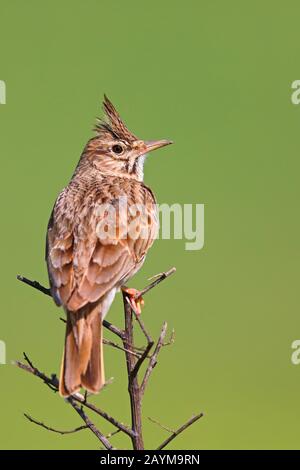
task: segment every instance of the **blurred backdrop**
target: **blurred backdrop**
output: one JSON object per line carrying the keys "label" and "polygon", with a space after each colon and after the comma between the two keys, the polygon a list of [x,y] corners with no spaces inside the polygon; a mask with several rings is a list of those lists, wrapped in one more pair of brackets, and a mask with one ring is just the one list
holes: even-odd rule
{"label": "blurred backdrop", "polygon": [[[144,400],[145,434],[146,447],[153,448],[165,437],[165,432],[146,420],[149,415],[174,428],[198,411],[205,411],[205,417],[174,441],[171,448],[185,449],[246,448],[299,448],[299,408],[300,367],[291,364],[291,342],[300,338],[299,295],[299,147],[300,107],[291,103],[291,83],[299,77],[299,2],[190,1],[110,2],[91,0],[80,2],[0,0],[0,79],[5,81],[7,89],[6,104],[0,106],[1,204],[1,308],[0,339],[6,342],[8,365],[0,365],[0,447],[59,449],[97,448],[98,442],[87,430],[67,437],[50,433],[26,421],[22,412],[27,412],[50,426],[66,429],[82,424],[73,410],[35,378],[8,364],[26,351],[39,368],[48,373],[59,371],[65,327],[58,319],[62,312],[45,296],[16,281],[18,273],[47,284],[44,250],[46,226],[56,196],[69,179],[87,140],[91,137],[96,116],[101,116],[101,101],[104,92],[111,98],[131,130],[143,139],[172,138],[176,145],[150,155],[145,168],[145,180],[153,189],[160,203],[205,203],[205,247],[199,251],[185,251],[185,240],[157,240],[143,268],[130,284],[135,287],[143,287],[151,275],[176,265],[177,273],[147,296],[143,317],[154,337],[165,319],[176,332],[176,343],[163,351]],[[115,382],[93,401],[126,423],[129,419],[123,354],[106,347],[106,372]],[[121,326],[123,320],[121,302],[118,298],[110,311],[109,320]],[[127,439],[117,434],[113,441],[116,446],[126,449]],[[96,421],[104,432],[112,430],[105,422]]]}

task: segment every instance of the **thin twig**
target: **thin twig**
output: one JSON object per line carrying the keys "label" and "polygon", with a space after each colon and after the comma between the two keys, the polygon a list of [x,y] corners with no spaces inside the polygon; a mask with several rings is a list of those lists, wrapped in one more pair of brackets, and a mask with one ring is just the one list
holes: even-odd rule
{"label": "thin twig", "polygon": [[88,429],[88,426],[86,425],[81,426],[74,429],[70,430],[63,431],[63,430],[56,429],[47,425],[44,423],[37,420],[26,413],[24,413],[24,416],[31,422],[49,431],[60,434],[62,435],[75,433],[82,430],[87,429]]}
{"label": "thin twig", "polygon": [[133,355],[138,358],[139,358],[143,355],[141,353],[137,353],[133,351],[126,349],[119,345],[118,344],[106,339],[103,339],[103,344],[105,344],[115,348],[124,352],[128,352],[128,353]]}
{"label": "thin twig", "polygon": [[[140,317],[140,315],[137,315],[133,310],[133,314],[134,314],[137,321],[143,333],[147,340],[148,345],[150,344],[148,343],[153,343],[153,341],[150,335],[147,331],[143,322]],[[127,302],[129,303],[128,299]]]}
{"label": "thin twig", "polygon": [[162,424],[158,421],[150,417],[148,417],[148,420],[157,425],[166,431],[172,434],[174,434],[176,431],[167,427],[166,426]]}
{"label": "thin twig", "polygon": [[76,402],[74,401],[73,397],[68,397],[67,400],[70,404],[76,411],[86,424],[87,426],[91,431],[98,439],[103,444],[106,449],[111,450],[115,449],[108,440],[99,430],[95,425],[89,418],[84,411],[82,407],[78,406]]}
{"label": "thin twig", "polygon": [[125,335],[125,332],[117,327],[106,320],[103,320],[103,326],[110,331],[115,334],[123,340]]}
{"label": "thin twig", "polygon": [[152,278],[156,277],[155,278],[155,280],[143,289],[137,294],[136,293],[135,299],[137,299],[143,296],[148,292],[155,287],[161,282],[176,272],[176,268],[174,267],[171,268],[171,269],[167,271],[153,277]]}
{"label": "thin twig", "polygon": [[38,290],[46,295],[51,296],[51,293],[49,288],[46,288],[36,281],[32,281],[25,277],[20,275],[17,275],[17,279],[22,282]]}
{"label": "thin twig", "polygon": [[29,358],[25,352],[23,352],[23,356],[26,362],[28,363],[30,367],[37,370],[30,359]]}
{"label": "thin twig", "polygon": [[172,345],[173,343],[174,345],[175,339],[175,331],[173,328],[169,339],[169,340],[163,343],[162,345],[163,347]]}
{"label": "thin twig", "polygon": [[104,411],[97,407],[93,404],[84,400],[84,399],[81,395],[77,394],[73,395],[74,401],[75,400],[83,405],[87,408],[99,415],[103,418],[110,422],[112,424],[126,434],[131,437],[133,435],[133,431],[128,427],[121,422],[109,415]]}
{"label": "thin twig", "polygon": [[107,437],[105,438],[109,439],[120,432],[122,431],[120,429],[116,429],[118,430],[113,431],[105,436]]}
{"label": "thin twig", "polygon": [[172,435],[167,438],[158,448],[157,446],[157,450],[161,450],[165,448],[168,444],[180,434],[184,431],[190,426],[204,416],[203,412],[191,418],[184,424],[182,426],[172,433]]}
{"label": "thin twig", "polygon": [[136,376],[141,366],[145,360],[147,358],[150,351],[154,344],[153,340],[152,342],[149,342],[143,353],[139,358],[134,367],[131,373],[131,375],[132,377]]}
{"label": "thin twig", "polygon": [[157,361],[158,355],[162,346],[166,335],[167,328],[167,324],[168,323],[164,322],[162,327],[161,332],[154,351],[151,357],[144,376],[140,389],[141,391],[141,395],[143,396],[147,384],[150,376],[153,370],[157,363]]}
{"label": "thin twig", "polygon": [[[137,293],[134,298],[136,300],[142,297],[152,289],[155,287],[164,280],[176,272],[176,268],[172,267],[171,269],[165,272],[157,274],[157,275],[151,277],[150,279],[154,279],[154,281]],[[146,329],[143,322],[140,317],[140,316],[133,312],[140,327],[147,340],[148,343],[151,343],[153,341]],[[127,302],[129,303],[129,301],[127,298]]]}

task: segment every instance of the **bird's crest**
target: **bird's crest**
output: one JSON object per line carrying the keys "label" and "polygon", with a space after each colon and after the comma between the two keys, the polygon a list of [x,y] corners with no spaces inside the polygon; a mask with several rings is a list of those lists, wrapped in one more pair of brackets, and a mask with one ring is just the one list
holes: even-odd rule
{"label": "bird's crest", "polygon": [[98,119],[95,128],[96,133],[100,136],[102,135],[109,134],[117,139],[124,140],[130,143],[138,139],[134,134],[130,132],[121,118],[119,114],[112,103],[105,94],[104,96],[103,109],[107,120]]}

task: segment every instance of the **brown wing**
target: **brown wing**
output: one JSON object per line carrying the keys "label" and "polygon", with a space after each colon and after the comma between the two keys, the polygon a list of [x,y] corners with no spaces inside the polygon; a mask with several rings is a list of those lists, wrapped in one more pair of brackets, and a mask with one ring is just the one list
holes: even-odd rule
{"label": "brown wing", "polygon": [[[49,274],[53,296],[58,304],[63,304],[68,310],[75,311],[87,304],[98,300],[113,288],[120,286],[137,271],[156,236],[158,226],[155,202],[152,194],[145,186],[139,186],[138,193],[127,199],[128,205],[120,204],[118,199],[110,200],[110,206],[99,200],[83,206],[78,214],[72,218],[69,211],[55,210],[49,224],[47,257]],[[106,208],[114,206],[113,218]]]}
{"label": "brown wing", "polygon": [[59,196],[56,202],[48,224],[46,244],[46,259],[50,284],[51,293],[57,305],[62,305],[64,301],[70,294],[74,286],[73,265],[73,246],[74,242],[73,231],[73,219],[72,214],[68,210],[67,204],[65,204],[67,193],[66,188]]}

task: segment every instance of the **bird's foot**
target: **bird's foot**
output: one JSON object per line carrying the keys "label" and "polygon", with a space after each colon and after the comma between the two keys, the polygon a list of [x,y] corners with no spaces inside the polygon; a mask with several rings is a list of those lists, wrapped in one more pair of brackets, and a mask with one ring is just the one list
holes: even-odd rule
{"label": "bird's foot", "polygon": [[125,292],[127,296],[129,302],[132,309],[136,314],[136,315],[140,315],[141,313],[142,308],[144,305],[144,300],[139,290],[132,288],[122,287],[122,292]]}

